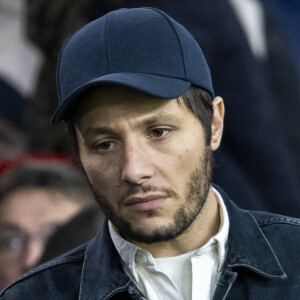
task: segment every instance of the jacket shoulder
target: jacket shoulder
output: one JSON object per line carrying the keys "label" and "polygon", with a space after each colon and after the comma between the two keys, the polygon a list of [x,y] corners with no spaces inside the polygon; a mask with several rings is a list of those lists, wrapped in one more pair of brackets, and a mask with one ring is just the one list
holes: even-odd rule
{"label": "jacket shoulder", "polygon": [[294,227],[295,230],[300,232],[300,219],[298,218],[291,217],[272,213],[257,211],[249,211],[256,221],[261,228],[266,227],[271,227],[272,229],[272,226],[280,228],[282,227],[283,230],[290,228],[291,229]]}
{"label": "jacket shoulder", "polygon": [[66,294],[68,294],[69,298],[78,298],[81,276],[85,252],[88,242],[50,261],[38,266],[22,276],[15,282],[1,291],[0,294],[0,299],[7,299],[11,300],[18,299],[22,299],[26,300],[33,299],[43,299],[47,300],[54,299],[66,299]]}
{"label": "jacket shoulder", "polygon": [[288,278],[293,278],[297,274],[299,277],[299,270],[294,266],[300,265],[300,219],[286,216],[273,214],[269,213],[255,212],[251,212],[257,223],[264,235],[267,241],[273,250],[277,258],[286,274]]}

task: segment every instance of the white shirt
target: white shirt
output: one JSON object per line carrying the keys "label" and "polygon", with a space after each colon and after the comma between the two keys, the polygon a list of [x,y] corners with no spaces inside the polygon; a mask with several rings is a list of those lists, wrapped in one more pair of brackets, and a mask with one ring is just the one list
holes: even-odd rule
{"label": "white shirt", "polygon": [[212,299],[226,255],[226,246],[229,228],[229,223],[227,211],[220,194],[214,189],[213,189],[217,197],[220,210],[221,224],[218,233],[214,236],[204,245],[200,248],[178,256],[162,258],[153,258],[150,253],[131,243],[125,240],[118,234],[113,225],[109,221],[109,228],[112,239],[115,246],[122,259],[123,267],[125,272],[131,279],[145,296],[148,300],[155,300],[162,299],[166,300],[183,299],[187,300]]}

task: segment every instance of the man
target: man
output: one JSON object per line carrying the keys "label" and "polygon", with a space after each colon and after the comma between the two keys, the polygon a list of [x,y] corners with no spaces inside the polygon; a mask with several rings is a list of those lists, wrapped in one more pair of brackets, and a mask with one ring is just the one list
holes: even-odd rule
{"label": "man", "polygon": [[294,299],[300,296],[299,274],[300,220],[267,213],[244,211],[234,205],[220,188],[211,185],[212,152],[218,148],[222,136],[224,109],[222,98],[214,96],[209,70],[200,48],[190,34],[179,24],[159,10],[150,8],[134,8],[114,11],[90,23],[73,35],[65,45],[60,55],[57,78],[60,103],[52,119],[53,124],[65,120],[74,138],[78,155],[99,204],[109,220],[93,240],[61,257],[39,267],[2,292],[0,299],[41,299],[255,299]]}
{"label": "man", "polygon": [[[23,274],[37,265],[45,249],[48,238],[60,227],[83,211],[88,207],[93,207],[96,214],[96,212],[93,202],[93,197],[84,176],[65,159],[48,156],[49,157],[29,156],[19,157],[15,159],[4,161],[0,164],[0,170],[2,165],[4,170],[0,177],[0,287],[1,289],[15,281]],[[60,251],[61,254],[66,251]]]}

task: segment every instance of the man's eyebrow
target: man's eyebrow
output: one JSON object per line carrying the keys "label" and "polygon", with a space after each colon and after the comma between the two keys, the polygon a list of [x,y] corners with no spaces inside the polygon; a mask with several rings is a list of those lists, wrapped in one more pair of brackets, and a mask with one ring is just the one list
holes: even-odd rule
{"label": "man's eyebrow", "polygon": [[150,126],[156,123],[168,122],[177,123],[183,118],[175,114],[166,112],[158,112],[160,113],[156,113],[150,116],[148,116],[140,120],[140,124],[147,125],[145,126]]}
{"label": "man's eyebrow", "polygon": [[0,230],[5,230],[18,231],[22,231],[22,229],[17,225],[13,223],[7,222],[4,222],[0,223]]}
{"label": "man's eyebrow", "polygon": [[[164,122],[169,122],[173,124],[178,124],[182,118],[175,114],[166,112],[158,112],[160,113],[155,113],[149,116],[141,117],[141,119],[137,121],[137,126],[142,126],[149,127],[154,125],[155,123],[163,125]],[[96,135],[107,134],[116,134],[116,133],[111,127],[107,126],[103,126],[99,127],[89,127],[84,130],[83,135],[86,139],[91,138]]]}
{"label": "man's eyebrow", "polygon": [[88,127],[85,131],[84,129],[83,136],[86,138],[90,138],[96,135],[107,134],[111,134],[115,132],[110,128],[106,126],[102,126],[100,127]]}

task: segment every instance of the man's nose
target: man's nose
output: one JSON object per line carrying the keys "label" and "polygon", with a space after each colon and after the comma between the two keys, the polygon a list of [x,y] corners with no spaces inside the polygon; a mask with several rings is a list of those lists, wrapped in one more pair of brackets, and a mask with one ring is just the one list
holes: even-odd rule
{"label": "man's nose", "polygon": [[129,182],[133,184],[141,184],[145,182],[150,179],[154,175],[154,171],[151,158],[151,154],[149,153],[149,149],[147,149],[147,145],[141,145],[141,143],[133,142],[132,141],[127,143],[124,147],[123,160],[121,176],[121,180]]}
{"label": "man's nose", "polygon": [[36,238],[29,241],[27,247],[26,252],[23,263],[25,269],[28,270],[36,266],[40,259],[43,253],[45,246],[45,241],[44,241],[41,239]]}

